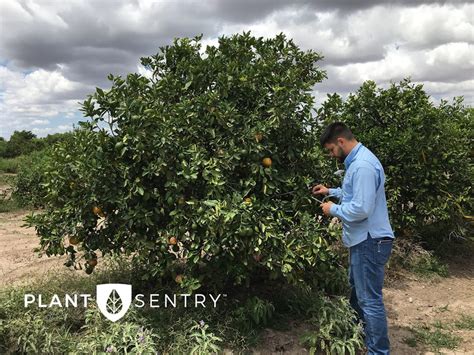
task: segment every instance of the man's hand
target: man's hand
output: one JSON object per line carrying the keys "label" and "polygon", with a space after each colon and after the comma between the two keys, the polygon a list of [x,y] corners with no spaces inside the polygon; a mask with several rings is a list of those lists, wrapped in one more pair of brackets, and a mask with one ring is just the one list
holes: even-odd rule
{"label": "man's hand", "polygon": [[329,216],[330,209],[331,207],[334,203],[330,201],[329,201],[321,204],[320,206],[322,209],[323,213],[327,216]]}
{"label": "man's hand", "polygon": [[315,195],[327,195],[329,193],[329,189],[323,185],[319,184],[312,188],[312,194]]}

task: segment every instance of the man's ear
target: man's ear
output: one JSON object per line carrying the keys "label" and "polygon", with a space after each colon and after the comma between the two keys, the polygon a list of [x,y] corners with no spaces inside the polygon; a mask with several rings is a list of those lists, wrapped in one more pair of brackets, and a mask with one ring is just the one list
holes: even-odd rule
{"label": "man's ear", "polygon": [[340,137],[338,138],[337,139],[337,143],[342,146],[344,145],[346,141],[345,140],[344,138]]}

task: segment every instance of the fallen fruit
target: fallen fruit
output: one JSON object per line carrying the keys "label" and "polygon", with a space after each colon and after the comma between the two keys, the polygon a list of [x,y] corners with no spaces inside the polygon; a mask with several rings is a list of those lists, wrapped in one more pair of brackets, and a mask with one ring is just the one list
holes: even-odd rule
{"label": "fallen fruit", "polygon": [[79,242],[79,238],[78,240],[77,236],[70,236],[69,239],[69,244],[73,245],[77,245]]}
{"label": "fallen fruit", "polygon": [[86,274],[90,275],[93,271],[95,269],[92,267],[86,266],[85,270]]}
{"label": "fallen fruit", "polygon": [[272,164],[272,159],[268,157],[266,157],[262,160],[262,164],[265,168],[269,168]]}
{"label": "fallen fruit", "polygon": [[87,261],[87,264],[92,267],[95,267],[97,265],[98,261],[95,257],[94,259],[91,259]]}
{"label": "fallen fruit", "polygon": [[64,264],[66,267],[70,267],[74,265],[74,262],[71,260],[69,260],[64,263]]}

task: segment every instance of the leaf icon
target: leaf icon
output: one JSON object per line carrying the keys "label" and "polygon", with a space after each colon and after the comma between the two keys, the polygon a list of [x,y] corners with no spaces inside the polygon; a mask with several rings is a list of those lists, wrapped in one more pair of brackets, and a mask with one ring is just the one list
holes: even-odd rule
{"label": "leaf icon", "polygon": [[116,314],[120,312],[122,308],[123,304],[123,303],[119,295],[115,289],[113,289],[113,290],[110,294],[107,301],[107,311],[108,311],[113,314]]}

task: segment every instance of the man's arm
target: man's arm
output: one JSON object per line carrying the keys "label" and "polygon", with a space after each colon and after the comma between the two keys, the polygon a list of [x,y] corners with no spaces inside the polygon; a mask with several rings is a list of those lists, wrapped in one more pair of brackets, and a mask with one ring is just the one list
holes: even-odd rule
{"label": "man's arm", "polygon": [[348,203],[334,204],[332,205],[329,211],[330,215],[337,217],[346,222],[354,222],[366,219],[373,211],[375,206],[376,190],[377,175],[375,170],[364,166],[357,169],[352,176],[353,181],[352,185],[353,189],[353,198]]}

